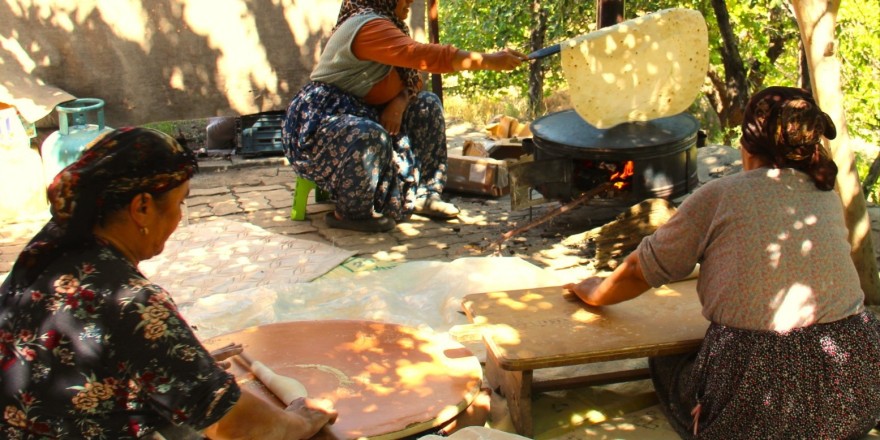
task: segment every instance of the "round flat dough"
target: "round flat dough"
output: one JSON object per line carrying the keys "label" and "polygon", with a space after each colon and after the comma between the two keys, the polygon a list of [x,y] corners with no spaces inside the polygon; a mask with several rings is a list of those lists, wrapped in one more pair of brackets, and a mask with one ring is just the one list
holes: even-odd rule
{"label": "round flat dough", "polygon": [[650,120],[683,112],[694,102],[705,79],[709,62],[708,33],[705,20],[699,11],[681,8],[673,8],[656,12],[602,29],[561,43],[561,64],[570,89],[572,107],[583,119],[601,130],[625,122]]}

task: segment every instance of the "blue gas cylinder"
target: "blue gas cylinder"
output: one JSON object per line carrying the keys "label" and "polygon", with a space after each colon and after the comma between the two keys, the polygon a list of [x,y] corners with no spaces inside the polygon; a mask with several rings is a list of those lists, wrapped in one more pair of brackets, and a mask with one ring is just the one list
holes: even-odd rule
{"label": "blue gas cylinder", "polygon": [[[58,172],[78,159],[82,152],[92,140],[104,133],[113,129],[105,126],[104,117],[104,101],[96,98],[81,98],[56,105],[56,109],[59,116],[59,130],[50,134],[41,145],[41,153],[45,178],[48,187]],[[89,114],[95,114],[94,124],[89,123]]]}

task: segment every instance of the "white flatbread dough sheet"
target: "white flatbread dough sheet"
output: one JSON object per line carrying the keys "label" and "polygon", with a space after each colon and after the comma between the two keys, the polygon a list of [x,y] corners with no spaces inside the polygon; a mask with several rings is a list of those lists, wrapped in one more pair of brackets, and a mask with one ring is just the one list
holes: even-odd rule
{"label": "white flatbread dough sheet", "polygon": [[565,76],[570,88],[571,102],[576,112],[585,120],[597,128],[604,129],[625,122],[650,120],[683,112],[694,102],[704,81],[708,69],[709,55],[707,26],[701,12],[683,8],[671,8],[619,23],[561,43],[561,62]]}

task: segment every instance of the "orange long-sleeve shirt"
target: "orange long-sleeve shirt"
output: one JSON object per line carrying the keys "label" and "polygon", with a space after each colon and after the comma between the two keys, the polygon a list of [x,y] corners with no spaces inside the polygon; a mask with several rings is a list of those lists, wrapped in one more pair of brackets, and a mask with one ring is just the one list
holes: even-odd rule
{"label": "orange long-sleeve shirt", "polygon": [[[446,73],[453,72],[452,62],[458,49],[452,45],[426,44],[417,42],[395,26],[389,19],[374,19],[363,25],[352,43],[352,51],[359,59],[372,61],[387,65],[404,67],[431,73]],[[364,98],[368,104],[377,105],[387,103],[403,90],[404,84],[396,69],[391,69],[390,73],[382,80],[374,85]]]}

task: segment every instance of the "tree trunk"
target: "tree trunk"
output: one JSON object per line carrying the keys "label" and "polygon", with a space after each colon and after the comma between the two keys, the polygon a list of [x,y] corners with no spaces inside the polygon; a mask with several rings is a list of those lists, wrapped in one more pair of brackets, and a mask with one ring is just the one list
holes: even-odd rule
{"label": "tree trunk", "polygon": [[865,200],[856,170],[854,156],[848,145],[849,141],[843,102],[840,61],[836,55],[835,27],[840,0],[792,0],[804,44],[807,61],[810,68],[812,88],[817,101],[824,111],[830,115],[837,128],[837,138],[826,142],[839,169],[836,188],[843,202],[852,251],[851,255],[860,277],[861,286],[865,294],[865,304],[875,305],[880,304],[880,278],[877,271],[877,261],[873,251],[870,222],[867,213]]}
{"label": "tree trunk", "polygon": [[[530,63],[529,68],[529,91],[528,89],[529,99],[528,118],[533,119],[541,115],[545,112],[545,107],[543,97],[543,85],[544,73],[543,60],[539,59]],[[545,44],[545,39],[548,23],[548,14],[546,10],[543,6],[542,0],[533,0],[531,13],[533,26],[530,36],[530,52],[543,48]]]}
{"label": "tree trunk", "polygon": [[749,96],[749,91],[745,66],[740,54],[731,25],[728,11],[725,0],[711,0],[722,39],[721,53],[725,70],[725,89],[721,92],[724,96],[723,100],[727,103],[724,114],[719,115],[725,127],[739,126],[742,121],[744,108]]}

